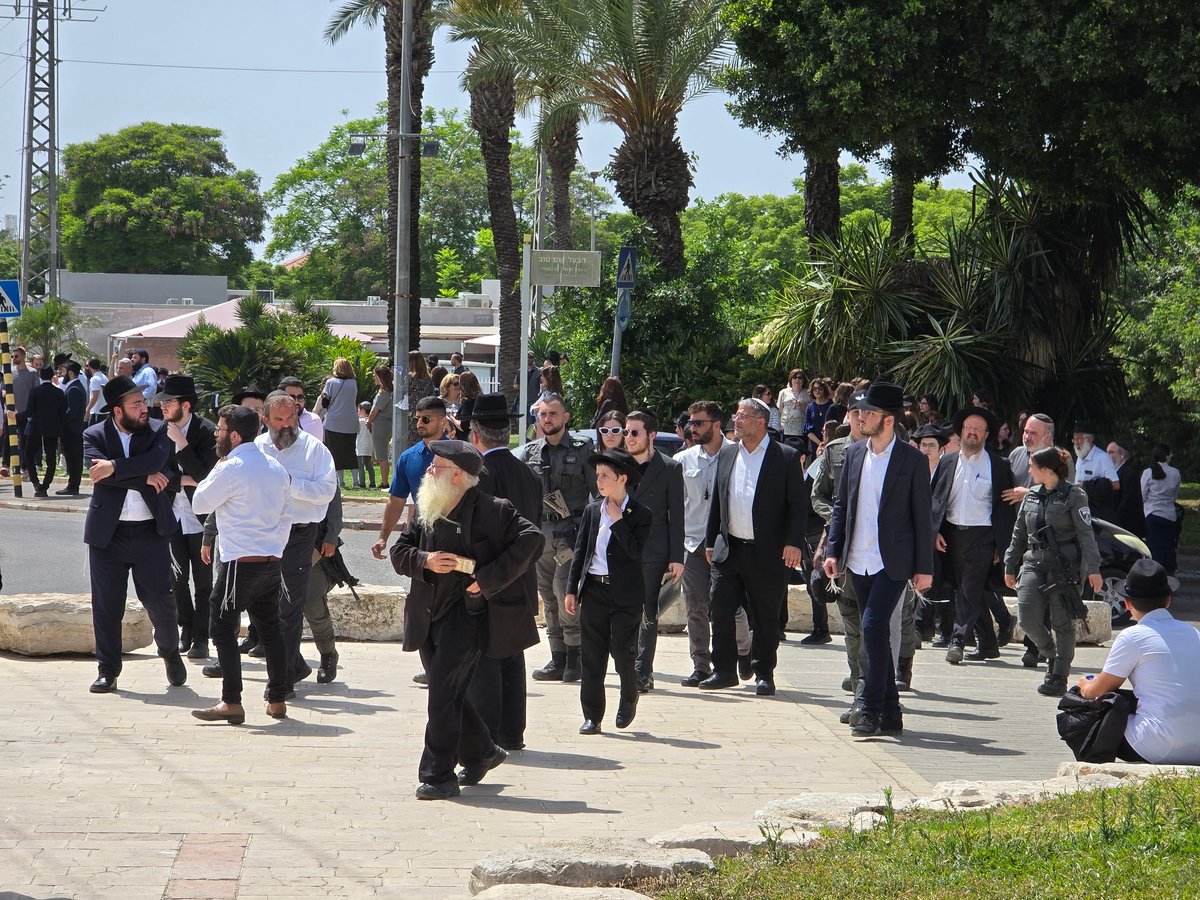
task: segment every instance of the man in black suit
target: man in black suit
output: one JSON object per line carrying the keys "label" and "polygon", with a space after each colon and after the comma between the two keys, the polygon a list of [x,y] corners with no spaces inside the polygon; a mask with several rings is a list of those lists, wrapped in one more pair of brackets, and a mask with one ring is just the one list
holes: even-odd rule
{"label": "man in black suit", "polygon": [[[543,488],[540,480],[526,464],[514,456],[508,449],[512,420],[520,417],[509,413],[507,399],[503,393],[482,394],[476,401],[470,423],[471,443],[483,454],[484,466],[480,473],[479,489],[482,493],[510,501],[520,516],[541,528],[543,513]],[[527,717],[527,697],[525,659],[523,648],[512,655],[499,659],[484,655],[480,660],[468,694],[469,699],[483,718],[496,744],[509,751],[523,749]],[[530,621],[535,623],[538,601],[535,566],[530,566],[521,578],[529,606]]]}
{"label": "man in black suit", "polygon": [[860,614],[865,655],[865,681],[861,699],[861,714],[852,727],[852,736],[865,739],[882,733],[899,734],[903,726],[891,644],[890,620],[909,579],[917,592],[927,591],[932,584],[933,560],[932,500],[927,459],[917,449],[897,438],[894,428],[905,404],[901,387],[879,381],[869,386],[863,398],[855,401],[859,409],[860,430],[868,439],[851,444],[846,453],[830,522],[824,571],[828,578],[836,578],[843,567],[850,570]]}
{"label": "man in black suit", "polygon": [[[460,785],[476,785],[488,771],[506,760],[506,751],[498,746],[466,693],[481,653],[504,659],[538,642],[523,575],[542,551],[544,538],[540,529],[517,514],[510,502],[482,494],[476,485],[484,462],[478,450],[463,441],[431,441],[434,458],[420,484],[416,514],[389,552],[395,571],[412,579],[405,605],[403,650],[419,651],[428,677],[428,716],[417,797],[424,800],[446,799],[460,794]],[[454,766],[460,760],[464,768],[455,776]]]}
{"label": "man in black suit", "polygon": [[[171,538],[171,551],[175,566],[174,591],[180,629],[179,650],[190,658],[204,660],[209,654],[210,599],[213,583],[213,568],[202,559],[203,520],[207,517],[195,515],[191,503],[197,485],[207,477],[217,462],[215,426],[194,412],[198,399],[193,377],[181,374],[167,375],[164,387],[154,398],[161,408],[171,446],[171,458],[178,472],[170,487],[176,492],[173,507],[181,528]],[[194,603],[189,581],[194,585]]]}
{"label": "man in black suit", "polygon": [[84,453],[94,490],[85,523],[84,540],[88,544],[94,632],[100,674],[89,689],[95,694],[114,691],[122,666],[121,624],[125,609],[128,582],[131,572],[136,591],[151,620],[159,656],[164,659],[169,683],[178,687],[186,682],[186,669],[178,651],[177,610],[171,587],[170,536],[180,528],[172,510],[173,493],[168,487],[176,470],[170,465],[170,444],[164,423],[148,419],[148,404],[139,387],[127,376],[117,376],[102,388],[113,417],[84,431]]}
{"label": "man in black suit", "polygon": [[733,422],[737,442],[724,445],[719,458],[705,546],[712,569],[711,602],[713,675],[699,684],[700,689],[711,690],[739,685],[734,617],[739,606],[746,608],[752,630],[752,667],[757,677],[756,695],[767,696],[775,694],[774,676],[780,632],[780,606],[785,600],[790,571],[800,563],[806,527],[803,471],[796,450],[767,436],[770,408],[759,399],[740,400]]}
{"label": "man in black suit", "polygon": [[641,477],[636,486],[637,502],[651,511],[654,521],[642,556],[645,585],[644,597],[645,609],[639,636],[636,667],[639,681],[639,692],[646,693],[653,689],[654,659],[657,645],[660,589],[667,573],[675,585],[682,579],[684,568],[684,490],[682,468],[677,461],[656,451],[653,445],[659,423],[652,413],[635,410],[626,417],[626,448],[638,465]]}
{"label": "man in black suit", "polygon": [[[993,577],[993,570],[1010,543],[1016,511],[1002,496],[1014,486],[1009,462],[987,448],[987,438],[999,427],[995,415],[986,408],[969,406],[955,416],[955,427],[960,436],[960,451],[943,455],[934,476],[936,550],[946,553],[948,582],[956,587],[955,630],[947,649],[946,661],[957,666],[962,660],[983,661],[1000,657],[999,643],[984,592],[999,593],[1000,577]],[[963,647],[973,632],[977,650],[965,655]],[[1011,616],[1001,616],[1000,625],[1007,632]]]}
{"label": "man in black suit", "polygon": [[1111,441],[1105,449],[1116,470],[1120,486],[1116,510],[1116,524],[1139,536],[1144,536],[1145,530],[1144,507],[1140,481],[1140,473],[1130,460],[1128,447],[1130,442],[1124,439]]}
{"label": "man in black suit", "polygon": [[56,491],[56,495],[73,496],[79,493],[83,464],[83,434],[86,424],[86,410],[88,402],[88,393],[85,380],[80,378],[81,368],[77,362],[69,359],[64,366],[67,378],[64,394],[67,402],[66,416],[61,441],[65,468],[68,481],[67,486]]}
{"label": "man in black suit", "polygon": [[[46,497],[56,469],[58,444],[66,424],[67,401],[63,393],[53,382],[54,370],[49,367],[42,367],[39,371],[40,383],[31,390],[24,413],[18,416],[18,425],[25,435],[24,464],[35,489],[34,497]],[[46,466],[43,478],[39,481],[37,467],[39,454],[44,456]]]}

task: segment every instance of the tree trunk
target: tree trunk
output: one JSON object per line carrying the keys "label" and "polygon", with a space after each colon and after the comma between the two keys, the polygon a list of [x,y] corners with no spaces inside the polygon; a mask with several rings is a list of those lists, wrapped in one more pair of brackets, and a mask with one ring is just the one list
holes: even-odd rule
{"label": "tree trunk", "polygon": [[[413,40],[411,94],[411,123],[414,133],[421,131],[423,126],[422,107],[424,82],[434,63],[433,24],[431,18],[432,0],[413,0]],[[421,326],[421,249],[420,238],[421,164],[420,141],[412,142],[413,154],[411,168],[411,221],[410,280],[414,299],[410,306],[410,350],[419,350]]]}
{"label": "tree trunk", "polygon": [[547,152],[550,169],[553,204],[554,249],[561,250],[572,249],[570,180],[576,164],[580,139],[579,120],[577,115],[550,136]]}
{"label": "tree trunk", "polygon": [[687,207],[689,189],[693,184],[690,169],[690,161],[677,135],[676,123],[673,119],[669,124],[647,126],[627,134],[614,154],[612,171],[618,195],[630,210],[645,220],[656,236],[658,262],[665,277],[674,278],[684,274],[685,262],[679,214]]}
{"label": "tree trunk", "polygon": [[817,237],[824,237],[835,242],[840,239],[840,190],[839,177],[840,167],[837,150],[830,153],[818,153],[814,151],[806,151],[805,188],[805,221],[806,235],[811,244]]}
{"label": "tree trunk", "polygon": [[[399,132],[401,99],[402,0],[388,0],[383,16],[385,43],[387,86],[387,131],[389,135]],[[398,142],[390,137],[387,141],[387,184],[388,200],[387,223],[387,252],[388,270],[386,275],[388,316],[388,339],[389,357],[395,344],[395,322],[398,208],[398,177],[399,165]],[[396,363],[403,365],[403,360]]]}
{"label": "tree trunk", "polygon": [[513,199],[510,132],[514,124],[516,106],[515,81],[509,80],[479,85],[470,91],[471,124],[479,136],[485,168],[490,218],[500,283],[499,327],[500,333],[499,387],[509,397],[510,403],[517,397],[511,386],[521,364],[520,351],[522,320],[518,282],[521,254],[520,238]]}
{"label": "tree trunk", "polygon": [[891,195],[891,220],[890,239],[893,244],[905,251],[906,255],[911,257],[915,244],[915,237],[913,231],[913,218],[915,181],[913,173],[913,167],[904,156],[893,151],[890,167],[892,180]]}

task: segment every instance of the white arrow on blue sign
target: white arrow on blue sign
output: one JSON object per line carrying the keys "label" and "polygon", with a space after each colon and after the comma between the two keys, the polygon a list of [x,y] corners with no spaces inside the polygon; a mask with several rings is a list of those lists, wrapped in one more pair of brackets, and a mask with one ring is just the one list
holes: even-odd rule
{"label": "white arrow on blue sign", "polygon": [[627,288],[623,288],[618,291],[618,296],[616,316],[616,323],[619,330],[623,332],[627,327],[631,314],[631,291]]}
{"label": "white arrow on blue sign", "polygon": [[0,280],[0,317],[6,318],[19,317],[21,313],[20,285],[18,280]]}

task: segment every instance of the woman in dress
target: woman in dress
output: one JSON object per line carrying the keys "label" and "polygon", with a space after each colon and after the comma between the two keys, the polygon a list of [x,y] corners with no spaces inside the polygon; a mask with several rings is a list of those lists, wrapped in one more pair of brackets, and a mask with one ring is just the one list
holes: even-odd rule
{"label": "woman in dress", "polygon": [[380,469],[385,491],[389,486],[389,453],[392,435],[394,411],[394,382],[392,370],[389,366],[377,366],[374,371],[374,379],[377,390],[367,420],[367,427],[371,434],[374,457]]}
{"label": "woman in dress", "polygon": [[1177,567],[1176,550],[1179,530],[1176,509],[1181,481],[1180,471],[1170,464],[1172,456],[1170,449],[1167,445],[1159,443],[1153,446],[1151,454],[1152,465],[1143,471],[1140,480],[1145,518],[1146,540],[1154,560],[1161,564],[1168,574],[1174,576]]}
{"label": "woman in dress", "polygon": [[324,442],[332,455],[339,481],[343,480],[343,472],[358,469],[356,442],[359,429],[358,406],[358,385],[353,365],[345,358],[337,358],[334,363],[332,373],[322,389],[321,400],[325,410],[324,427]]}
{"label": "woman in dress", "polygon": [[408,356],[409,368],[409,385],[406,410],[411,415],[416,408],[416,404],[422,399],[436,394],[436,387],[430,376],[429,369],[425,357],[418,351],[410,351]]}
{"label": "woman in dress", "polygon": [[821,442],[824,422],[829,409],[832,404],[832,382],[826,378],[817,378],[811,384],[811,391],[812,399],[805,409],[804,423],[802,427],[802,435],[809,444],[803,450],[810,456],[814,454]]}

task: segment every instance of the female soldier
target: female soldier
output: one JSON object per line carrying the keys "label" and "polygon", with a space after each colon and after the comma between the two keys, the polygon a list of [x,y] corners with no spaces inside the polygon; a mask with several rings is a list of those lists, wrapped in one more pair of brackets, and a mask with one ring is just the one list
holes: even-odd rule
{"label": "female soldier", "polygon": [[[1058,447],[1048,447],[1030,455],[1030,475],[1034,484],[1022,503],[1005,560],[1005,583],[1018,591],[1018,616],[1021,627],[1049,662],[1047,675],[1037,691],[1046,696],[1060,696],[1065,693],[1076,641],[1070,592],[1078,590],[1075,584],[1065,582],[1084,572],[1094,592],[1101,588],[1100,562],[1085,491],[1067,480],[1069,455]],[[1046,626],[1047,608],[1054,634],[1053,639]]]}

